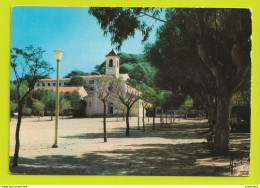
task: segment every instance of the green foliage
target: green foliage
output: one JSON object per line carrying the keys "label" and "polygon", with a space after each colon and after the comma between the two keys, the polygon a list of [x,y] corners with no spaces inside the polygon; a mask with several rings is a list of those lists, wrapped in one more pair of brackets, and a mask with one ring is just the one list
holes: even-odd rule
{"label": "green foliage", "polygon": [[[137,64],[141,62],[147,62],[147,59],[145,55],[143,54],[129,54],[121,52],[122,53],[118,53],[119,57],[120,55],[120,73],[128,73],[129,66],[133,64]],[[99,65],[97,65],[95,66],[95,70],[94,72],[98,74],[105,74],[106,62],[105,61]]]}
{"label": "green foliage", "polygon": [[81,99],[80,94],[76,91],[72,91],[74,92],[68,92],[64,94],[64,99],[65,99],[70,102],[71,106],[72,111],[73,110],[77,110],[80,109],[80,103]]}
{"label": "green foliage", "polygon": [[43,102],[36,99],[33,101],[33,110],[38,113],[42,113],[44,110],[45,106]]}
{"label": "green foliage", "polygon": [[182,107],[193,107],[193,105],[194,103],[192,98],[188,95],[185,101],[181,106]]}
{"label": "green foliage", "polygon": [[[88,12],[97,18],[105,34],[111,33],[111,43],[116,44],[119,50],[124,40],[134,36],[137,30],[142,31],[144,42],[152,28],[148,26],[147,22],[142,21],[144,15],[164,23],[158,33],[158,38],[155,45],[150,48],[150,56],[152,60],[152,64],[159,68],[158,73],[158,85],[162,89],[167,89],[174,93],[173,97],[176,96],[184,98],[185,94],[189,94],[203,105],[208,106],[213,110],[216,105],[217,109],[218,118],[216,123],[217,131],[215,138],[215,152],[220,155],[227,154],[229,149],[229,138],[228,127],[230,108],[230,102],[232,97],[242,84],[246,74],[250,68],[251,62],[251,40],[252,26],[251,13],[249,9],[201,8],[176,8],[166,9],[165,20],[157,19],[161,9],[155,8],[91,8]],[[217,105],[213,104],[217,100]]]}
{"label": "green foliage", "polygon": [[148,103],[152,104],[153,107],[157,107],[159,104],[159,100],[158,95],[156,91],[156,90],[151,87],[150,87],[143,83],[139,84],[138,86],[142,91],[142,96],[141,96],[143,100],[144,100]]}
{"label": "green foliage", "polygon": [[[205,58],[198,56],[198,44],[204,43],[205,47],[204,52],[207,52],[213,63],[222,68],[226,73],[222,74],[227,76],[227,80],[235,76],[237,70],[236,65],[231,62],[236,60],[231,52],[235,44],[241,46],[239,54],[245,63],[250,61],[251,39],[250,41],[251,29],[250,11],[244,9],[187,9],[183,8],[175,9],[170,8],[165,10],[165,20],[160,19],[159,16],[164,10],[157,8],[90,8],[89,13],[96,17],[106,35],[108,32],[112,35],[111,40],[112,44],[117,44],[119,49],[123,42],[130,37],[133,37],[137,30],[142,30],[143,36],[147,36],[152,28],[148,24],[143,21],[143,17],[150,18],[161,21],[164,24],[158,31],[156,44],[147,47],[148,55],[153,65],[158,68],[157,80],[157,84],[160,88],[188,94],[204,105],[208,105],[207,96],[216,96],[216,82],[212,72],[211,65],[205,66],[204,62]],[[139,66],[136,71],[133,71],[132,80],[130,82],[134,84],[138,82],[142,73]],[[129,73],[129,65],[123,62],[121,67],[122,72]],[[203,32],[201,37],[197,37],[199,31]],[[239,87],[239,79],[237,79],[238,85],[233,87]],[[127,23],[133,23],[130,27]],[[120,23],[123,19],[125,23]],[[197,22],[205,22],[202,24]],[[201,28],[203,24],[203,31]],[[230,87],[234,85],[231,83]]]}
{"label": "green foliage", "polygon": [[[48,89],[42,89],[44,88],[36,90],[32,90],[26,101],[26,108],[33,109],[33,112],[39,113],[35,110],[34,103],[35,101],[39,101],[43,103],[44,105],[44,110],[47,110],[52,112],[55,111],[56,105],[56,94],[57,93],[52,90]],[[59,102],[61,111],[63,107],[60,105],[64,105],[64,110],[71,109],[73,113],[76,117],[76,115],[84,116],[85,113],[84,108],[85,104],[81,100],[80,94],[76,91],[72,92],[62,93],[59,94]],[[69,103],[69,108],[66,107],[68,107],[67,102]],[[61,103],[65,102],[64,103],[64,104]]]}
{"label": "green foliage", "polygon": [[233,96],[232,101],[232,106],[246,106],[250,105],[251,100],[250,93],[251,95],[251,90],[243,90],[238,92]]}
{"label": "green foliage", "polygon": [[138,84],[137,80],[135,79],[130,78],[126,81],[129,83],[135,86],[139,85]]}
{"label": "green foliage", "polygon": [[159,94],[158,99],[159,97],[159,102],[161,109],[166,110],[168,110],[172,105],[170,104],[172,93],[173,92],[168,91],[164,91],[162,90]]}
{"label": "green foliage", "polygon": [[[150,64],[147,60],[146,56],[143,54],[137,54],[117,53],[120,57],[120,73],[128,73],[130,77],[130,80],[128,80],[131,84],[136,85],[141,83],[141,82],[145,83],[150,86],[153,86],[155,77],[157,71],[155,67]],[[95,67],[95,71],[94,72],[98,74],[105,74],[105,62],[104,62],[100,65]]]}
{"label": "green foliage", "polygon": [[43,101],[45,105],[45,109],[51,111],[51,112],[55,111],[56,101],[56,92],[55,92],[52,90],[47,90],[44,92],[44,96],[42,97],[42,101]]}
{"label": "green foliage", "polygon": [[121,52],[122,53],[118,53],[118,54],[120,57],[120,65],[131,64],[136,64],[142,62],[147,62],[147,59],[145,55],[143,54],[129,54]]}
{"label": "green foliage", "polygon": [[156,75],[156,71],[157,72],[155,68],[151,66],[151,64],[147,62],[140,62],[137,64],[132,64],[128,69],[129,72],[128,73],[131,79],[135,79],[138,84],[142,83],[142,82],[147,84],[149,86],[153,86]]}
{"label": "green foliage", "polygon": [[95,69],[92,73],[92,74],[97,75],[101,75],[105,74],[106,69],[105,65],[106,67],[106,62],[105,61],[99,65],[97,65],[93,68]]}
{"label": "green foliage", "polygon": [[[194,10],[190,9],[166,9],[166,19],[167,23],[158,30],[156,43],[146,47],[147,56],[151,62],[158,70],[156,77],[156,84],[162,89],[173,91],[174,96],[181,98],[183,102],[187,95],[191,96],[195,100],[202,106],[210,106],[208,98],[213,99],[216,95],[216,83],[212,74],[199,57],[197,49],[197,41],[195,36],[193,36],[195,27],[192,22],[189,29],[182,32],[181,31],[183,24],[181,24],[184,18],[188,21],[188,16],[192,17]],[[192,33],[187,33],[188,30]],[[183,15],[185,11],[186,16]]]}
{"label": "green foliage", "polygon": [[70,101],[66,100],[67,99],[62,99],[59,106],[60,107],[60,111],[63,112],[65,110],[67,110],[71,108]]}
{"label": "green foliage", "polygon": [[47,90],[43,88],[36,90],[32,90],[28,96],[26,102],[26,107],[33,108],[33,103],[35,99],[40,101],[44,102],[45,105],[47,101],[45,100],[47,100],[46,96],[51,92],[54,92],[51,90]]}
{"label": "green foliage", "polygon": [[31,98],[39,100],[42,100],[43,102],[43,97],[46,96],[49,91],[50,90],[43,89],[45,88],[41,88],[37,90],[34,90],[32,91],[30,97],[31,95]]}
{"label": "green foliage", "polygon": [[68,83],[65,84],[68,86],[84,86],[85,84],[84,79],[82,77],[78,76],[73,76],[75,77],[72,77]]}
{"label": "green foliage", "polygon": [[[10,101],[14,101],[14,102],[18,103],[17,87],[17,84],[11,82],[10,85]],[[23,81],[20,86],[19,89],[19,95],[21,96],[26,95],[24,94],[28,91],[27,82],[25,81]]]}
{"label": "green foliage", "polygon": [[30,108],[26,108],[26,113],[29,115],[33,114],[32,113],[32,109]]}
{"label": "green foliage", "polygon": [[250,106],[251,100],[251,71],[249,71],[246,76],[244,82],[238,90],[234,95],[232,99],[232,106]]}
{"label": "green foliage", "polygon": [[33,46],[29,46],[24,49],[12,48],[11,51],[11,67],[14,74],[15,74],[16,80],[17,85],[20,86],[21,85],[23,81],[27,81],[28,88],[32,89],[37,81],[41,79],[47,78],[49,74],[53,72],[54,69],[52,67],[51,68],[49,63],[43,60],[42,61],[44,51],[40,47],[36,48],[35,49]]}
{"label": "green foliage", "polygon": [[10,103],[10,111],[12,112],[16,111],[16,110],[18,106],[18,104],[14,101],[11,100]]}
{"label": "green foliage", "polygon": [[[60,109],[64,111],[65,110],[71,110],[73,114],[74,117],[83,117],[85,116],[86,102],[87,101],[81,100],[80,94],[76,91],[72,91],[74,92],[60,93],[59,102],[60,100]],[[62,109],[63,107],[64,109],[64,110]],[[68,104],[69,102],[69,106]],[[62,104],[63,103],[65,104]]]}
{"label": "green foliage", "polygon": [[88,75],[92,75],[91,74],[86,72],[73,70],[74,71],[72,71],[65,76],[65,78],[70,78],[82,76]]}
{"label": "green foliage", "polygon": [[86,89],[84,90],[87,90],[89,89],[89,85],[85,83],[84,79],[78,75],[73,75],[69,81],[69,82],[66,83],[67,86],[82,86]]}
{"label": "green foliage", "polygon": [[[13,158],[13,167],[17,167],[18,163],[20,144],[19,133],[20,135],[20,129],[22,117],[22,109],[25,103],[28,96],[33,89],[36,82],[37,82],[41,79],[47,78],[49,74],[53,72],[53,69],[48,62],[42,60],[44,51],[40,48],[34,48],[33,46],[29,46],[24,49],[12,48],[11,51],[11,56],[10,60],[11,68],[11,74],[14,74],[16,78],[15,84],[17,89],[16,96],[15,97],[18,103],[18,119],[17,123],[15,140],[16,140],[14,157]],[[27,83],[27,91],[24,93],[22,93],[22,89],[24,81],[28,82]],[[14,97],[13,93],[10,97]]]}
{"label": "green foliage", "polygon": [[32,98],[40,100],[44,94],[40,91],[36,92],[33,90],[35,83],[41,79],[47,78],[49,74],[53,72],[54,68],[50,67],[50,64],[42,59],[45,51],[40,48],[34,48],[33,46],[29,46],[24,49],[13,48],[11,51],[11,62],[12,74],[15,73],[16,80],[10,83],[10,100],[21,104],[20,109],[26,103],[28,107],[32,108],[33,104]]}
{"label": "green foliage", "polygon": [[117,49],[120,49],[124,41],[131,37],[134,37],[136,31],[141,31],[143,38],[143,42],[147,40],[150,31],[152,30],[153,26],[148,24],[143,21],[142,17],[146,15],[159,19],[160,14],[164,10],[157,8],[123,8],[125,7],[117,8],[108,7],[104,8],[93,7],[89,9],[89,13],[97,18],[98,22],[103,30],[106,36],[109,32],[111,35],[111,44],[117,44]]}
{"label": "green foliage", "polygon": [[175,108],[179,108],[184,102],[186,98],[186,95],[177,95],[173,92],[165,90],[162,90],[158,91],[158,96],[159,106],[164,110],[168,110],[172,108],[175,109]]}

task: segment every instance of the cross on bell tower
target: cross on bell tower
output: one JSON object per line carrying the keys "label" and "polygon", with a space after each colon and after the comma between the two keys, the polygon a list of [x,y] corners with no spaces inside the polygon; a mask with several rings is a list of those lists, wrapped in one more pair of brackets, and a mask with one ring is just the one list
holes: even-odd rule
{"label": "cross on bell tower", "polygon": [[119,78],[119,67],[120,63],[119,62],[120,58],[112,48],[111,52],[110,52],[105,56],[106,58],[106,75],[112,75],[116,77],[117,78]]}

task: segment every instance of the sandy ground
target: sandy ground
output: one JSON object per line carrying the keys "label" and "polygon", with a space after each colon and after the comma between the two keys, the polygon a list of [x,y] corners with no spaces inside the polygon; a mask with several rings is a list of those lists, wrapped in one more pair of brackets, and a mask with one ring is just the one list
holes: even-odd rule
{"label": "sandy ground", "polygon": [[[12,119],[10,125],[10,173],[19,174],[75,174],[98,175],[149,175],[216,176],[249,176],[249,162],[248,158],[250,149],[250,133],[231,133],[230,138],[230,143],[231,151],[229,156],[225,157],[216,157],[213,151],[207,144],[204,136],[208,130],[206,120],[202,119],[184,119],[178,120],[173,124],[160,126],[159,119],[156,119],[156,130],[152,130],[152,119],[148,122],[146,121],[146,132],[142,132],[142,125],[137,131],[137,118],[131,118],[130,123],[130,137],[125,137],[125,123],[122,119],[110,118],[107,119],[107,130],[108,142],[104,143],[103,134],[103,125],[102,118],[88,118],[76,119],[70,118],[59,120],[58,143],[58,148],[51,148],[54,142],[54,121],[50,121],[50,117],[42,117],[38,123],[38,118],[24,118],[22,122],[20,137],[21,144],[20,151],[19,167],[15,168],[12,167],[12,157],[14,153],[15,137],[16,119]],[[228,165],[230,164],[231,154],[234,158],[234,163],[236,163],[233,174],[228,170]]]}

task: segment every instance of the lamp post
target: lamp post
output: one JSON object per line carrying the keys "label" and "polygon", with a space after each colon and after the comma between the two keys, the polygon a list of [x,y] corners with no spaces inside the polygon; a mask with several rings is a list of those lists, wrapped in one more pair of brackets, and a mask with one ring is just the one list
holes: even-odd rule
{"label": "lamp post", "polygon": [[62,50],[57,49],[55,50],[54,51],[55,58],[57,62],[57,69],[56,86],[56,108],[55,112],[56,110],[55,119],[55,130],[54,145],[53,143],[52,148],[58,148],[58,141],[57,143],[58,137],[58,125],[59,109],[59,61],[61,60],[62,54]]}

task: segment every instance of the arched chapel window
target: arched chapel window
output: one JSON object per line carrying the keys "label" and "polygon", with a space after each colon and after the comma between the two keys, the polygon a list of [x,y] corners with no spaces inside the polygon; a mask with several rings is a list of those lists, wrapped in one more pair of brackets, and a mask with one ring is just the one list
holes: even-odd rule
{"label": "arched chapel window", "polygon": [[113,60],[111,58],[109,61],[109,67],[113,67]]}
{"label": "arched chapel window", "polygon": [[119,61],[117,59],[117,69],[119,66]]}

